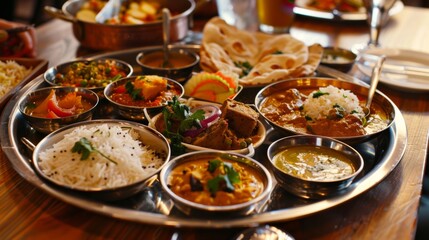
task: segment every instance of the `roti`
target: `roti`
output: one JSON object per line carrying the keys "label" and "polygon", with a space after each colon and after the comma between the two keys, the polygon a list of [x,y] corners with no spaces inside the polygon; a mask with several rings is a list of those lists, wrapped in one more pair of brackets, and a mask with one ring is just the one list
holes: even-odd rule
{"label": "roti", "polygon": [[232,73],[239,79],[239,83],[244,86],[265,85],[280,80],[293,77],[300,77],[312,75],[318,66],[322,57],[323,49],[321,45],[317,44],[306,46],[303,42],[293,38],[290,34],[272,35],[256,32],[251,32],[237,29],[236,27],[229,25],[223,20],[218,17],[214,17],[205,26],[203,32],[203,36],[200,54],[200,65],[203,70],[209,72],[215,72],[219,71]]}

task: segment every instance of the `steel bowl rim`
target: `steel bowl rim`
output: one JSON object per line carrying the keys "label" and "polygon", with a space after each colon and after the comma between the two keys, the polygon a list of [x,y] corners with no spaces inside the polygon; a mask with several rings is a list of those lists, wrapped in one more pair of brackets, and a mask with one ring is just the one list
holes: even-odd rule
{"label": "steel bowl rim", "polygon": [[[316,134],[297,132],[293,130],[283,127],[275,123],[268,119],[265,115],[261,113],[260,108],[259,108],[262,101],[260,98],[265,99],[262,95],[266,91],[274,86],[279,85],[283,83],[297,81],[306,79],[312,81],[317,81],[319,80],[327,82],[339,82],[356,86],[362,88],[366,88],[369,92],[369,87],[364,85],[365,83],[360,84],[336,78],[324,77],[300,77],[296,78],[293,78],[281,80],[270,84],[262,88],[256,95],[254,99],[254,103],[258,112],[262,115],[264,119],[274,126],[295,135],[307,135],[312,136]],[[332,137],[343,142],[352,143],[359,142],[377,135],[381,133],[390,128],[395,121],[395,116],[394,105],[393,101],[380,91],[376,90],[374,97],[374,101],[378,97],[383,99],[387,101],[392,109],[392,112],[387,114],[389,118],[389,122],[385,128],[381,130],[374,133],[356,136],[352,136]],[[310,85],[310,87],[314,87],[318,88],[318,86]]]}
{"label": "steel bowl rim", "polygon": [[[72,124],[56,130],[44,137],[36,146],[34,150],[32,155],[33,165],[37,173],[41,176],[46,180],[58,186],[71,190],[83,193],[102,193],[112,191],[118,191],[133,187],[144,183],[148,180],[159,173],[166,165],[170,161],[171,155],[171,150],[168,142],[166,138],[160,133],[154,129],[150,128],[143,124],[135,122],[123,120],[109,119],[101,119],[97,120],[92,120],[84,121]],[[167,149],[164,163],[157,169],[154,173],[150,174],[144,178],[132,183],[125,185],[106,188],[98,187],[74,187],[48,177],[44,174],[39,165],[38,155],[45,142],[49,142],[50,139],[66,132],[69,132],[73,129],[85,125],[89,126],[93,125],[104,124],[104,123],[108,124],[119,125],[125,126],[132,127],[137,131],[141,128],[146,130],[151,134],[159,138],[159,140],[163,142]]]}
{"label": "steel bowl rim", "polygon": [[[176,201],[190,208],[202,211],[209,212],[232,212],[239,211],[248,207],[255,205],[270,195],[273,186],[273,182],[271,174],[268,170],[263,164],[252,158],[238,153],[233,153],[224,151],[212,150],[201,150],[203,151],[198,151],[186,153],[176,157],[169,161],[162,169],[159,175],[161,184],[164,191]],[[266,185],[262,193],[255,198],[247,202],[232,205],[224,206],[213,206],[196,203],[185,199],[177,195],[168,187],[167,180],[168,174],[178,165],[183,161],[190,161],[193,159],[186,159],[195,155],[199,155],[201,154],[223,154],[232,155],[249,160],[252,165],[248,164],[253,168],[258,170],[257,171],[261,173],[261,176],[266,183]]]}
{"label": "steel bowl rim", "polygon": [[[129,80],[136,80],[134,79],[140,76],[146,76],[144,75],[140,75],[138,76],[132,76],[123,78],[114,82],[109,83],[104,89],[103,93],[106,99],[111,103],[119,108],[132,110],[133,111],[142,111],[145,109],[153,109],[162,107],[166,105],[166,102],[159,106],[145,107],[143,107],[133,106],[121,104],[116,102],[109,96],[108,91],[115,86],[115,85],[120,84]],[[181,98],[184,94],[184,88],[180,83],[175,80],[166,77],[162,77],[162,78],[167,79],[168,82],[172,82],[181,89],[181,94],[177,97]]]}
{"label": "steel bowl rim", "polygon": [[193,62],[187,65],[180,67],[167,68],[159,67],[155,67],[144,64],[139,60],[145,56],[145,55],[161,51],[162,53],[163,49],[162,47],[156,47],[151,49],[147,49],[142,51],[138,53],[136,57],[136,61],[141,67],[149,69],[156,71],[166,71],[164,72],[173,71],[184,71],[189,68],[193,68],[194,67],[199,63],[200,59],[199,55],[192,51],[190,51],[185,48],[178,46],[169,46],[169,51],[180,52],[178,53],[184,52],[186,56],[187,55],[190,56],[194,59]]}
{"label": "steel bowl rim", "polygon": [[[362,155],[354,148],[348,144],[337,139],[329,137],[317,135],[295,135],[293,136],[289,136],[278,139],[270,144],[267,150],[267,157],[270,163],[271,167],[275,170],[288,177],[292,178],[298,181],[313,184],[325,184],[345,182],[345,181],[352,180],[362,172],[365,164]],[[274,154],[271,158],[270,154],[275,146],[281,142],[296,138],[301,139],[316,139],[320,141],[328,141],[336,144],[341,145],[353,153],[359,160],[359,168],[355,170],[355,172],[351,174],[339,179],[329,180],[314,180],[301,178],[288,173],[280,169],[273,162],[274,158]],[[298,144],[293,146],[314,146],[309,144]],[[314,145],[317,146],[325,146],[321,144],[322,145]],[[329,149],[338,150],[328,147]],[[289,146],[284,148],[285,149],[291,146]]]}
{"label": "steel bowl rim", "polygon": [[[48,79],[51,72],[59,73],[58,72],[58,68],[63,67],[70,65],[74,63],[81,63],[79,62],[87,63],[92,62],[105,61],[110,60],[120,64],[124,69],[125,71],[129,71],[129,73],[127,73],[126,77],[131,77],[134,71],[132,65],[122,60],[113,58],[103,57],[104,58],[86,59],[77,59],[59,64],[55,66],[49,68],[44,72],[43,77],[45,82],[52,86],[62,86],[64,85],[59,85],[54,82],[55,78],[51,79],[53,80]],[[81,87],[83,88],[93,90],[100,90],[106,88],[102,86],[98,87]]]}
{"label": "steel bowl rim", "polygon": [[[22,95],[18,101],[18,108],[21,114],[22,114],[27,117],[35,119],[57,120],[55,119],[61,120],[72,119],[92,111],[96,108],[100,100],[99,96],[93,90],[86,88],[79,87],[63,86],[56,85],[54,86],[46,87],[38,89],[29,93],[28,95]],[[39,92],[51,90],[51,89],[60,90],[65,90],[69,89],[75,91],[69,91],[72,92],[80,92],[89,94],[94,97],[95,97],[96,100],[93,106],[89,109],[83,112],[69,116],[65,117],[61,117],[52,119],[30,115],[25,112],[21,105],[28,100],[31,95]]]}

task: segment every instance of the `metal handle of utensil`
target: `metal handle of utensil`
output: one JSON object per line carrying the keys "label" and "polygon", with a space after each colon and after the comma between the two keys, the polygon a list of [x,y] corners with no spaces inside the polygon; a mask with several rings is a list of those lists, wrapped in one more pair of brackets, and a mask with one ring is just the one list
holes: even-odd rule
{"label": "metal handle of utensil", "polygon": [[380,78],[382,66],[385,60],[385,56],[384,55],[380,55],[372,71],[370,82],[370,86],[368,94],[368,98],[365,106],[367,109],[371,109],[370,108],[373,98],[375,92]]}
{"label": "metal handle of utensil", "polygon": [[49,14],[51,16],[55,18],[59,18],[66,21],[71,22],[77,22],[76,18],[75,18],[68,16],[61,10],[51,6],[45,6],[44,8],[45,12]]}
{"label": "metal handle of utensil", "polygon": [[170,37],[170,13],[169,9],[165,8],[162,9],[163,21],[163,42],[164,42],[163,46],[164,56],[164,62],[165,64],[168,60],[168,48]]}

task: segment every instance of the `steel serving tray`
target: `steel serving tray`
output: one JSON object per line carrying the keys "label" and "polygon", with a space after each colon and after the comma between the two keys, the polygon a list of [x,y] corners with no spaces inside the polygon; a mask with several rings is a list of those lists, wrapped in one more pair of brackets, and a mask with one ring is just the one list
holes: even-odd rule
{"label": "steel serving tray", "polygon": [[[62,190],[42,180],[35,172],[31,160],[31,153],[21,141],[24,136],[36,144],[45,136],[35,131],[26,123],[17,106],[17,101],[20,96],[40,87],[47,86],[40,75],[24,87],[12,98],[5,108],[1,120],[1,130],[0,134],[1,146],[15,170],[27,181],[51,195],[63,201],[78,207],[115,218],[144,223],[180,227],[191,227],[214,228],[254,226],[263,223],[278,221],[286,221],[301,218],[333,207],[343,203],[365,192],[380,183],[400,162],[405,150],[407,142],[407,129],[403,116],[395,105],[395,122],[390,128],[374,139],[353,146],[361,153],[365,161],[365,167],[363,173],[359,175],[347,190],[339,195],[321,200],[306,200],[295,197],[274,184],[269,201],[259,206],[258,211],[249,216],[232,218],[217,218],[189,217],[177,210],[168,195],[162,190],[158,179],[153,179],[149,186],[140,193],[130,198],[115,202],[105,202],[93,199],[75,193]],[[126,61],[133,65],[135,74],[141,73],[134,58],[143,48],[137,48],[92,56],[92,58],[104,57],[108,56]],[[268,166],[268,161],[266,151],[271,142],[281,137],[285,136],[283,132],[271,131],[262,145],[256,149],[254,158]],[[365,84],[350,76],[329,68],[320,66],[317,71],[319,76],[328,76]],[[247,103],[252,103],[259,88],[245,88],[235,99]],[[101,112],[107,113],[103,118],[119,118],[116,114],[110,112],[107,104],[99,109],[94,118],[101,118]],[[200,47],[188,45],[189,49],[198,51]]]}

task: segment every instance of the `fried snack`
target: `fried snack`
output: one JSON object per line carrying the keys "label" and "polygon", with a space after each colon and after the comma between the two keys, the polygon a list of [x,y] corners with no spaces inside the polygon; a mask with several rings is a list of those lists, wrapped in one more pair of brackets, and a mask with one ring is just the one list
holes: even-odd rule
{"label": "fried snack", "polygon": [[317,44],[309,46],[287,34],[277,35],[270,35],[258,32],[252,32],[241,30],[229,25],[222,19],[215,17],[210,20],[206,25],[203,31],[203,36],[200,54],[200,65],[203,70],[207,72],[211,72],[224,71],[236,74],[239,79],[239,83],[244,86],[261,85],[265,85],[280,80],[292,77],[300,77],[312,75],[318,66],[322,57],[323,49],[321,45]]}

